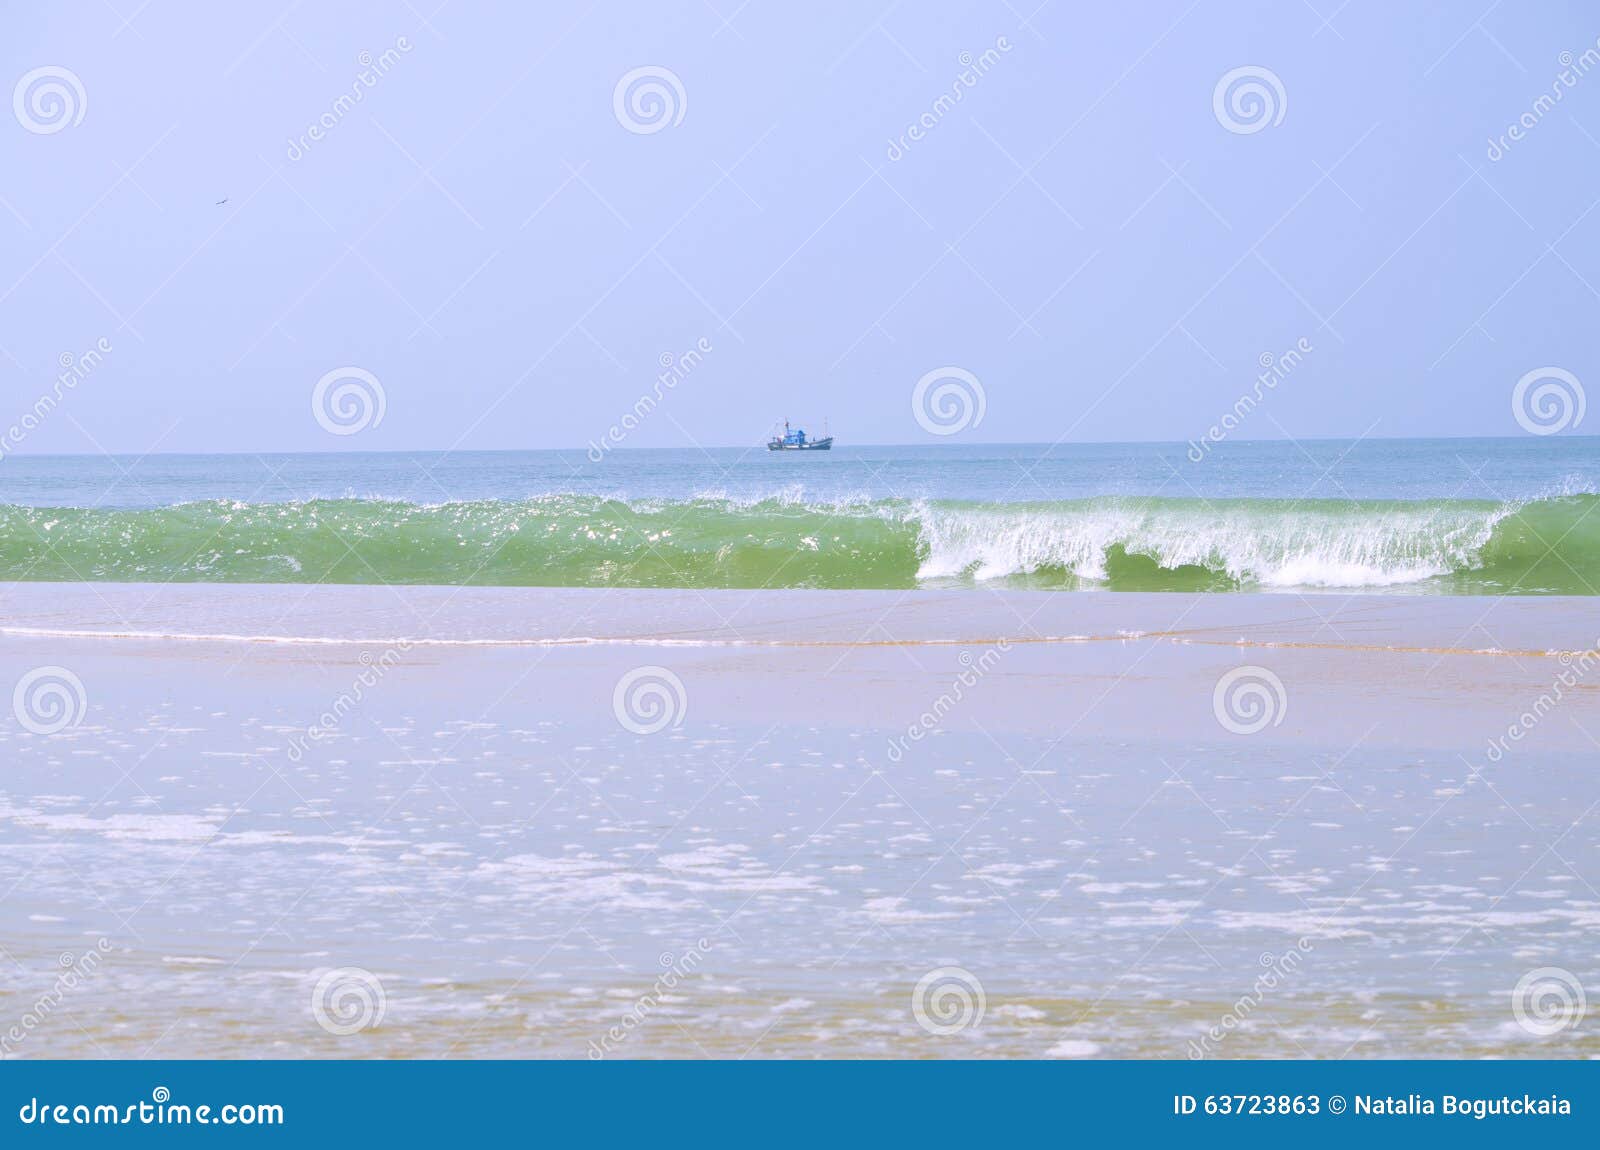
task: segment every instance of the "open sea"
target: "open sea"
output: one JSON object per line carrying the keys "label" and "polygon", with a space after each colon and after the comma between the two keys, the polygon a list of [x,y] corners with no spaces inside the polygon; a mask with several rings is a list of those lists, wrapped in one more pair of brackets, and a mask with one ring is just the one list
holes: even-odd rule
{"label": "open sea", "polygon": [[827,453],[771,453],[762,448],[425,453],[11,457],[0,463],[0,580],[347,583],[715,588],[1012,588],[1211,591],[1354,590],[1440,594],[1592,594],[1600,553],[1600,438],[1516,438],[1171,444],[843,446]]}

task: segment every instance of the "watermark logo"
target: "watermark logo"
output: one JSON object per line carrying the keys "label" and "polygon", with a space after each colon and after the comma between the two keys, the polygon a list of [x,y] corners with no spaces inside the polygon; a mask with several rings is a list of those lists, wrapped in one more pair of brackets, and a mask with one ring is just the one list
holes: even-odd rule
{"label": "watermark logo", "polygon": [[1512,993],[1512,1010],[1517,1024],[1524,1030],[1537,1037],[1547,1037],[1577,1026],[1586,1014],[1586,1000],[1583,988],[1576,975],[1566,969],[1557,967],[1541,967],[1528,971],[1518,981]]}
{"label": "watermark logo", "polygon": [[619,124],[633,134],[648,135],[681,124],[686,113],[687,95],[680,78],[671,70],[661,66],[652,65],[632,69],[619,79],[613,91],[613,112]]}
{"label": "watermark logo", "polygon": [[355,434],[380,424],[386,409],[386,394],[380,381],[370,372],[358,367],[347,366],[332,370],[321,377],[314,387],[311,398],[311,410],[318,424],[329,433],[342,436]]}
{"label": "watermark logo", "polygon": [[931,969],[918,980],[911,994],[912,1013],[919,1025],[928,1033],[937,1036],[948,1036],[981,1025],[986,1011],[986,996],[981,981],[971,972],[961,967],[948,966]]}
{"label": "watermark logo", "polygon": [[26,73],[18,80],[13,93],[13,110],[18,123],[29,132],[42,135],[52,134],[81,123],[87,110],[87,95],[81,80],[73,71],[61,66],[52,65],[36,68]]}
{"label": "watermark logo", "polygon": [[1275,127],[1282,123],[1287,109],[1287,94],[1280,78],[1271,70],[1261,66],[1250,65],[1232,69],[1218,80],[1213,93],[1213,112],[1218,123],[1230,132],[1237,134],[1253,134],[1269,127]]}
{"label": "watermark logo", "polygon": [[1514,387],[1511,399],[1512,412],[1518,424],[1527,432],[1537,435],[1551,435],[1579,425],[1585,413],[1585,392],[1580,382],[1571,372],[1555,367],[1541,367],[1522,375]]}
{"label": "watermark logo", "polygon": [[615,718],[628,731],[641,735],[651,735],[670,727],[676,728],[682,725],[686,717],[687,697],[685,686],[679,677],[667,668],[652,665],[635,668],[624,675],[615,686],[612,703]]}
{"label": "watermark logo", "polygon": [[980,381],[970,372],[958,367],[946,366],[929,371],[916,382],[911,397],[911,408],[917,423],[926,431],[934,435],[949,436],[980,425],[986,411],[986,392]]}
{"label": "watermark logo", "polygon": [[81,724],[87,709],[87,696],[83,683],[75,673],[65,667],[50,665],[35,668],[24,674],[15,686],[12,699],[14,715],[25,729],[35,734],[50,735]]}
{"label": "watermark logo", "polygon": [[386,1011],[387,999],[381,980],[371,971],[357,967],[343,967],[329,970],[320,977],[312,992],[311,1007],[313,1016],[323,1031],[336,1036],[346,1036],[381,1025]]}
{"label": "watermark logo", "polygon": [[1286,690],[1280,678],[1268,668],[1247,664],[1229,671],[1218,680],[1213,691],[1213,709],[1215,717],[1222,727],[1234,734],[1252,735],[1268,727],[1280,725],[1286,714],[1288,702]]}

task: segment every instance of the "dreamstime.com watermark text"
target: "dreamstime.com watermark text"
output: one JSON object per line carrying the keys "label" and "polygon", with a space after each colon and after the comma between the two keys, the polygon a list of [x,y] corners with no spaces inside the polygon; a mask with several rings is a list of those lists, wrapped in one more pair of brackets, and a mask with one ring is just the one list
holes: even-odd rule
{"label": "dreamstime.com watermark text", "polygon": [[334,99],[327,110],[311,123],[298,138],[290,137],[287,141],[286,156],[292,163],[301,160],[316,143],[324,139],[365,99],[366,91],[372,88],[394,68],[404,54],[409,54],[415,46],[404,35],[397,37],[394,46],[386,49],[376,57],[364,50],[356,59],[361,69],[351,81],[349,91]]}
{"label": "dreamstime.com watermark text", "polygon": [[1247,1022],[1251,1014],[1300,967],[1303,957],[1311,952],[1313,947],[1309,939],[1302,937],[1289,949],[1280,954],[1262,953],[1259,960],[1262,968],[1249,989],[1236,1000],[1222,1016],[1198,1041],[1192,1039],[1188,1045],[1188,1058],[1199,1061],[1216,1052],[1227,1036]]}
{"label": "dreamstime.com watermark text", "polygon": [[1486,749],[1486,757],[1490,763],[1499,763],[1516,743],[1520,743],[1542,720],[1567,698],[1600,662],[1600,639],[1595,648],[1574,652],[1562,652],[1558,657],[1563,669],[1552,680],[1550,686],[1534,699],[1530,706],[1507,725],[1505,734],[1489,740]]}
{"label": "dreamstime.com watermark text", "polygon": [[1303,337],[1279,356],[1265,351],[1257,359],[1261,368],[1250,389],[1239,396],[1231,408],[1197,440],[1189,440],[1187,456],[1192,463],[1200,463],[1217,444],[1229,437],[1278,385],[1300,366],[1304,358],[1315,349],[1309,340]]}
{"label": "dreamstime.com watermark text", "polygon": [[336,732],[345,717],[357,708],[366,697],[400,661],[402,655],[409,651],[414,644],[408,639],[399,639],[375,658],[370,652],[362,652],[358,658],[363,668],[352,682],[350,687],[335,698],[327,709],[302,733],[291,737],[288,753],[291,762],[299,763],[311,744],[318,742]]}
{"label": "dreamstime.com watermark text", "polygon": [[124,1106],[102,1103],[56,1103],[32,1097],[18,1109],[18,1120],[26,1125],[107,1126],[269,1125],[280,1126],[285,1124],[284,1108],[281,1104],[229,1103],[217,1107],[207,1104],[195,1106],[171,1102],[171,1091],[159,1085],[151,1093],[151,1098]]}
{"label": "dreamstime.com watermark text", "polygon": [[1000,35],[993,46],[976,55],[965,51],[959,54],[957,61],[961,69],[950,83],[948,91],[940,94],[922,114],[908,126],[900,136],[889,140],[886,154],[891,163],[900,160],[946,118],[965,98],[966,92],[977,85],[1013,46],[1005,36]]}
{"label": "dreamstime.com watermark text", "polygon": [[1570,51],[1561,51],[1557,60],[1560,70],[1549,83],[1549,91],[1536,97],[1525,111],[1496,138],[1491,136],[1487,141],[1486,157],[1492,162],[1498,162],[1519,142],[1527,136],[1564,99],[1566,94],[1600,64],[1600,38],[1595,44],[1576,56]]}
{"label": "dreamstime.com watermark text", "polygon": [[607,452],[618,446],[652,414],[667,394],[680,384],[704,362],[704,357],[715,350],[709,339],[702,337],[687,351],[675,357],[670,351],[661,353],[658,362],[662,370],[657,376],[650,391],[642,394],[628,411],[597,440],[590,440],[587,446],[587,458],[595,464],[601,462]]}
{"label": "dreamstime.com watermark text", "polygon": [[88,378],[104,361],[104,357],[112,352],[113,346],[108,338],[102,337],[89,349],[78,355],[64,351],[58,358],[58,364],[62,369],[47,390],[41,393],[17,421],[0,430],[0,461],[10,454],[55,411],[64,398]]}
{"label": "dreamstime.com watermark text", "polygon": [[45,1025],[53,1013],[98,970],[103,957],[111,951],[112,943],[102,936],[92,948],[78,957],[66,951],[60,955],[59,964],[62,968],[48,988],[30,1003],[19,1019],[0,1034],[0,1056],[12,1056],[34,1031]]}
{"label": "dreamstime.com watermark text", "polygon": [[909,724],[904,735],[897,735],[889,740],[887,755],[891,762],[900,762],[912,743],[917,743],[940,726],[946,716],[956,708],[976,684],[993,669],[1010,645],[1004,638],[975,658],[967,651],[962,651],[959,657],[962,669],[956,676],[948,690],[944,692],[913,722]]}
{"label": "dreamstime.com watermark text", "polygon": [[588,1057],[592,1060],[602,1060],[627,1041],[634,1031],[643,1025],[654,1011],[671,1001],[673,991],[699,966],[709,951],[711,944],[707,938],[699,938],[685,954],[676,957],[669,952],[661,954],[659,961],[664,970],[656,978],[650,988],[641,993],[617,1023],[610,1027],[598,1042],[591,1039],[588,1048]]}

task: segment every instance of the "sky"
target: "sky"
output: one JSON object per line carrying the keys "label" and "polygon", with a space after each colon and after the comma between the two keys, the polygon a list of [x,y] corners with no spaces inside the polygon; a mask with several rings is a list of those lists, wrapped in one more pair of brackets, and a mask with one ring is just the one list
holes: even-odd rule
{"label": "sky", "polygon": [[[584,446],[618,428],[617,448],[750,445],[786,416],[855,443],[936,443],[953,431],[912,404],[948,386],[969,411],[954,431],[969,442],[1194,441],[1253,390],[1263,362],[1300,349],[1238,438],[1520,435],[1512,393],[1532,371],[1599,380],[1600,76],[1600,12],[1579,3],[1407,6],[1365,0],[1263,3],[815,3],[313,4],[99,1],[22,7],[8,14],[0,70],[12,114],[0,113],[0,418],[9,453],[507,449]],[[64,387],[57,374],[92,350],[90,369]],[[657,380],[665,361],[690,365],[668,385]]]}

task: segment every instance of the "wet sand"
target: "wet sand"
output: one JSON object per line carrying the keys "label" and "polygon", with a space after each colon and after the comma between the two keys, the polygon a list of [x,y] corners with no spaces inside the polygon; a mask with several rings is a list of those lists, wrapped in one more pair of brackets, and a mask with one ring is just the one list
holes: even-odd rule
{"label": "wet sand", "polygon": [[[18,584],[0,596],[0,646],[8,686],[29,682],[0,717],[0,940],[0,1045],[11,1056],[1151,1056],[1530,1055],[1600,1054],[1594,1025],[1529,1024],[1512,991],[1529,973],[1553,967],[1599,993],[1600,835],[1596,833],[1600,607],[1588,599],[921,592],[781,592]],[[54,681],[68,721],[39,693]]]}

